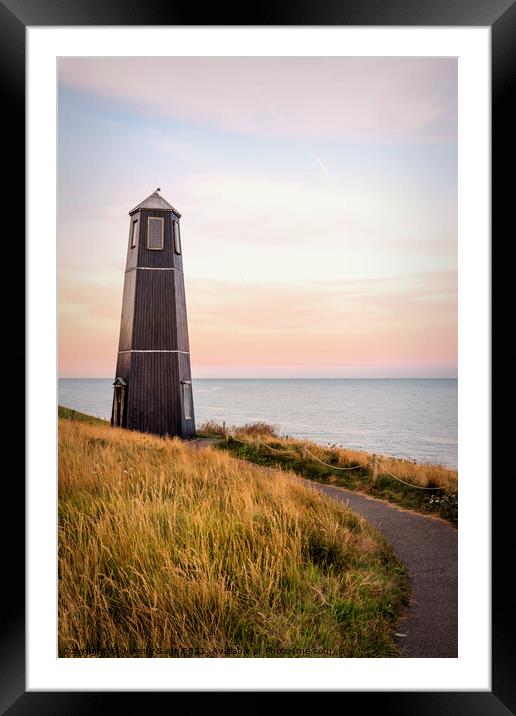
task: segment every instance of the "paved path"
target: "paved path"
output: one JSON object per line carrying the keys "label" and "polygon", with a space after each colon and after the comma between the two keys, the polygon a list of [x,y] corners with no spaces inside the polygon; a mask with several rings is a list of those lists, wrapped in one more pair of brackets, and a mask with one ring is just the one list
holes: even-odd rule
{"label": "paved path", "polygon": [[[456,658],[458,654],[457,583],[458,571],[457,532],[448,522],[398,508],[386,502],[371,498],[356,492],[303,479],[305,483],[339,501],[348,504],[351,509],[361,514],[382,533],[406,566],[411,580],[412,591],[410,601],[404,616],[396,628],[396,632],[406,636],[395,638],[401,649],[403,657],[435,658],[440,657]],[[201,439],[191,444],[197,449],[218,441],[211,439]]]}
{"label": "paved path", "polygon": [[190,446],[196,449],[198,449],[221,442],[219,438],[195,438],[192,440],[187,441]]}
{"label": "paved path", "polygon": [[355,492],[322,484],[313,481],[303,480],[336,500],[349,504],[350,509],[360,513],[383,534],[407,568],[411,580],[412,592],[409,604],[404,617],[395,630],[405,636],[395,637],[404,657],[458,657],[457,590],[458,563],[457,556],[457,531],[445,521],[403,510],[382,501],[370,498]]}

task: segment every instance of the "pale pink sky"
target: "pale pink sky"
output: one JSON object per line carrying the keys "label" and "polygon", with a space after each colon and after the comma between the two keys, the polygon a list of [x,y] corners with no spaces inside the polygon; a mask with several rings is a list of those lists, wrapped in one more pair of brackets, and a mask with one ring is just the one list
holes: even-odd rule
{"label": "pale pink sky", "polygon": [[457,67],[454,59],[344,58],[104,58],[59,60],[59,253],[60,375],[64,377],[112,377],[116,358],[130,209],[160,185],[163,196],[182,213],[182,236],[193,377],[455,377],[457,356],[457,242],[456,131]]}

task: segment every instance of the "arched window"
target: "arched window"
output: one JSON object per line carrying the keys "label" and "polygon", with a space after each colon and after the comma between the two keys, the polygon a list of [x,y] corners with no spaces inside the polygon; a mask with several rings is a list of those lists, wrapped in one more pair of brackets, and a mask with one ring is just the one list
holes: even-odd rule
{"label": "arched window", "polygon": [[192,419],[192,395],[191,382],[187,381],[183,381],[183,394],[184,416],[185,420],[189,420]]}
{"label": "arched window", "polygon": [[132,222],[131,227],[131,241],[130,245],[132,249],[133,248],[136,247],[137,243],[138,235],[138,228],[139,224],[138,219],[137,219]]}
{"label": "arched window", "polygon": [[179,221],[174,219],[173,224],[174,249],[177,254],[181,254],[181,247],[180,236]]}

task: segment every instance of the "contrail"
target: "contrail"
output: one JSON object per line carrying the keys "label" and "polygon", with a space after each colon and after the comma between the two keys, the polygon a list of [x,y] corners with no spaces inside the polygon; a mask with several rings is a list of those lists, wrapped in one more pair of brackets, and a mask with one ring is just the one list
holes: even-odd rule
{"label": "contrail", "polygon": [[315,162],[319,165],[325,176],[329,180],[331,180],[331,177],[327,169],[322,161],[315,153],[311,151],[307,145],[303,143],[302,145],[305,150],[309,155],[309,156],[313,158]]}
{"label": "contrail", "polygon": [[[252,87],[255,95],[265,106],[271,115],[283,126],[288,129],[289,125],[285,118],[275,109],[259,90],[257,86],[253,83]],[[309,148],[306,144],[300,142],[301,145],[306,152],[319,166],[327,180],[331,180],[331,177],[326,167],[320,158],[313,152]]]}

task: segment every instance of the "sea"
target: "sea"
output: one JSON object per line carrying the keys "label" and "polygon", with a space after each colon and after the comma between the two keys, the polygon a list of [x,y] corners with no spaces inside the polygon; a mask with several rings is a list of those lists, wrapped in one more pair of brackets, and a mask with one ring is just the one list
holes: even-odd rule
{"label": "sea", "polygon": [[[456,468],[458,440],[457,423],[457,379],[193,379],[193,392],[196,427],[209,420],[226,423],[227,427],[258,421],[275,425],[281,434],[307,439],[323,445],[334,445]],[[58,389],[59,404],[102,418],[111,418],[112,379],[60,379]]]}

